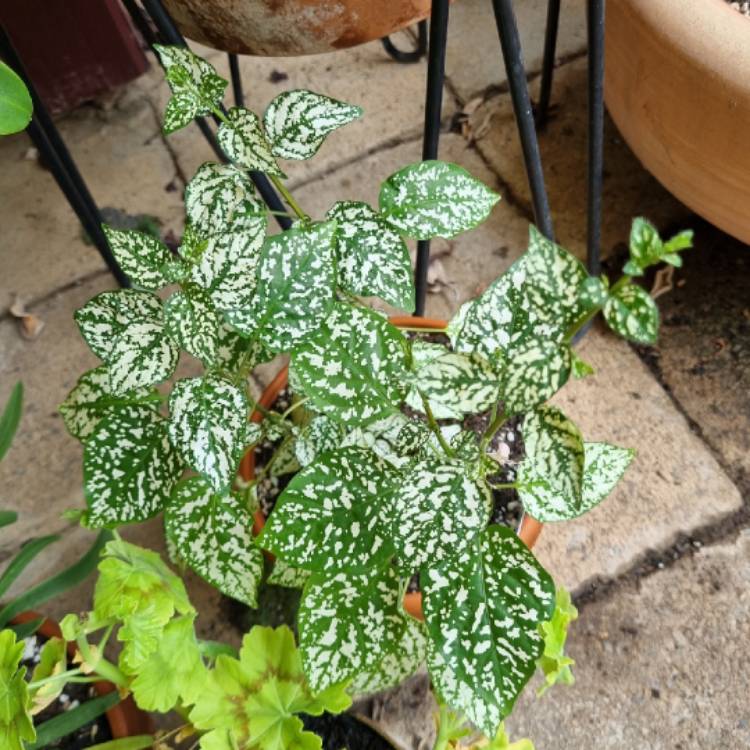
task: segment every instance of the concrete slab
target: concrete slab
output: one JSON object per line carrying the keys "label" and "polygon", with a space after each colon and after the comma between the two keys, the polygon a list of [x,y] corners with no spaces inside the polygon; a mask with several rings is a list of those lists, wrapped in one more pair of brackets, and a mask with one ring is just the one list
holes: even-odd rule
{"label": "concrete slab", "polygon": [[[586,60],[579,60],[563,66],[556,72],[553,102],[557,103],[557,110],[539,137],[542,159],[556,235],[560,244],[584,258],[586,241],[586,158],[587,117]],[[663,189],[640,165],[619,135],[611,121],[606,118],[605,136],[602,250],[605,255],[618,243],[627,241],[632,217],[646,215],[660,227],[686,220],[690,213]],[[471,124],[477,135],[477,147],[506,185],[508,193],[527,207],[531,204],[511,102],[508,93],[490,99],[472,115]]]}

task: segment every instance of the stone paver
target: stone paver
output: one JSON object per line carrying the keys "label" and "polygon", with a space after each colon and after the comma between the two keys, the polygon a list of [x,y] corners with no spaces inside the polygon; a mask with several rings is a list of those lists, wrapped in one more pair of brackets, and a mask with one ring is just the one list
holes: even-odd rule
{"label": "stone paver", "polygon": [[[540,147],[556,235],[561,244],[582,257],[585,252],[586,234],[586,141],[587,125],[586,60],[579,60],[560,68],[556,73],[553,103],[557,103],[557,110],[540,136]],[[659,226],[687,219],[688,211],[665,191],[641,166],[607,118],[605,132],[602,248],[605,254],[617,244],[627,240],[632,218],[644,214]],[[510,97],[505,94],[489,100],[473,114],[471,122],[477,133],[479,149],[518,200],[528,206],[530,199]]]}

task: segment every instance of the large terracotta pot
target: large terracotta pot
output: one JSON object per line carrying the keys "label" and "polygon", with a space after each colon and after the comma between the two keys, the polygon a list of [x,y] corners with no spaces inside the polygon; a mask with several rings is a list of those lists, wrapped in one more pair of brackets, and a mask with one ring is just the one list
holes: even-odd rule
{"label": "large terracotta pot", "polygon": [[[260,406],[267,410],[272,408],[279,394],[286,386],[288,382],[288,368],[284,367],[276,376],[265,390],[259,401]],[[448,323],[442,320],[406,316],[400,317],[390,317],[390,322],[397,326],[413,328],[444,329]],[[524,513],[518,532],[519,537],[530,549],[534,546],[542,530],[542,524]],[[419,619],[424,619],[422,609],[422,595],[418,593],[407,593],[404,598],[404,608],[413,616]],[[255,461],[254,451],[249,451],[244,457],[240,467],[240,475],[246,482],[254,478]],[[254,517],[254,533],[259,534],[265,524],[265,518],[259,510]],[[256,410],[251,417],[252,421],[260,422],[263,416],[261,411]]]}
{"label": "large terracotta pot", "polygon": [[700,215],[743,242],[750,242],[750,20],[721,0],[610,0],[607,5],[605,98],[611,115],[630,147],[649,171],[673,194]]}
{"label": "large terracotta pot", "polygon": [[291,56],[329,52],[350,47],[383,37],[425,18],[430,14],[431,0],[164,0],[166,6],[183,33],[189,38],[227,52],[268,56]]}

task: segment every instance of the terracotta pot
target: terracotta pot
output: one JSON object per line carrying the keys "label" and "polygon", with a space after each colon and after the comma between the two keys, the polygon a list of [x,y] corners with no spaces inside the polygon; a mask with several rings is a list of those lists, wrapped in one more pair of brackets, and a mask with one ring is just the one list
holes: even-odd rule
{"label": "terracotta pot", "polygon": [[[152,734],[155,730],[151,717],[137,707],[131,696],[105,712],[114,739],[124,738],[147,734]],[[62,637],[59,626],[54,620],[46,618],[36,632],[45,638]],[[42,615],[31,610],[20,614],[11,621],[14,625],[39,619]],[[95,692],[100,696],[113,692],[116,688],[114,684],[103,681],[94,683]],[[69,643],[67,647],[70,660],[74,657],[76,650],[75,644]]]}
{"label": "terracotta pot", "polygon": [[610,113],[628,144],[644,165],[669,191],[701,216],[742,241],[750,244],[750,148],[748,144],[750,117],[750,20],[730,7],[724,0],[611,0],[607,5],[605,98]]}
{"label": "terracotta pot", "polygon": [[393,33],[429,16],[431,4],[429,0],[314,0],[164,0],[166,6],[182,32],[189,38],[220,50],[233,53],[268,56],[292,56],[330,52],[358,45]]}
{"label": "terracotta pot", "polygon": [[[279,394],[286,386],[288,382],[288,368],[284,367],[275,377],[261,396],[259,403],[264,409],[271,409]],[[534,546],[542,530],[542,524],[524,513],[519,527],[518,534],[522,541],[530,548]],[[389,318],[391,323],[397,326],[415,328],[437,328],[444,329],[448,323],[442,320],[405,316]],[[404,600],[404,607],[408,613],[419,619],[423,619],[421,592],[406,593]],[[254,451],[249,451],[244,457],[240,466],[240,475],[246,482],[254,478],[255,459]],[[265,518],[261,512],[257,511],[254,518],[254,533],[259,534],[265,524]],[[259,423],[264,415],[257,409],[251,416],[251,420]]]}

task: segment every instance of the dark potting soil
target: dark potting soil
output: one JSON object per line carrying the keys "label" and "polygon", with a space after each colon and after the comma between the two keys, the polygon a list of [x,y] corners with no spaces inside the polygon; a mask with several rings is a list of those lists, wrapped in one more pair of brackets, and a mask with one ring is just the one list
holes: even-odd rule
{"label": "dark potting soil", "polygon": [[[85,725],[72,734],[46,745],[46,750],[83,750],[97,744],[113,739],[107,717],[103,715]],[[34,722],[37,726],[98,696],[91,684],[67,684],[62,694],[41,713],[34,717]],[[39,661],[41,649],[47,639],[34,634],[25,639],[26,648],[21,664],[27,668],[26,679],[30,681],[33,670]]]}
{"label": "dark potting soil", "polygon": [[305,715],[300,716],[307,731],[313,732],[323,739],[323,750],[394,750],[393,745],[368,725],[360,721],[354,716],[346,713],[337,715],[325,713],[317,717]]}

